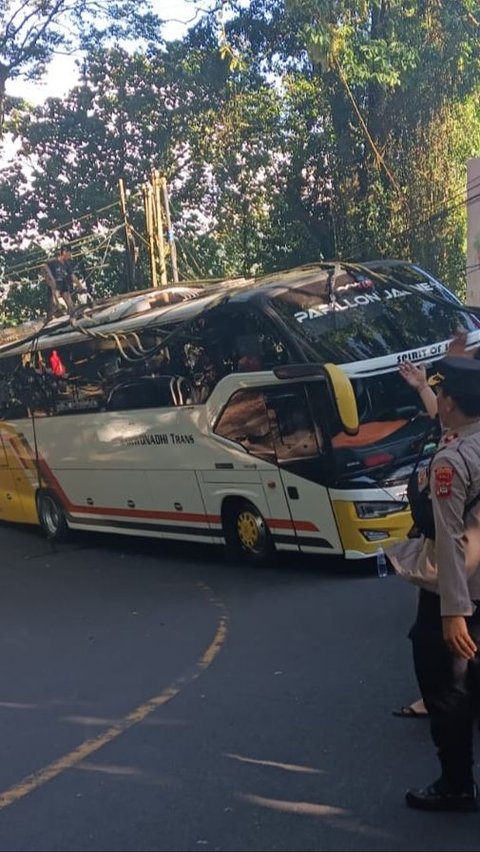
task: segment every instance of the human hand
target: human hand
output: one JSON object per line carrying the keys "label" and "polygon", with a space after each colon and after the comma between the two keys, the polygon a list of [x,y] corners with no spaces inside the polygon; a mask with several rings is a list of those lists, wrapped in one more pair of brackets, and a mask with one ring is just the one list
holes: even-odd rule
{"label": "human hand", "polygon": [[465,618],[462,616],[444,616],[442,619],[442,625],[443,637],[450,650],[457,656],[468,660],[474,658],[477,652],[477,647],[470,635],[468,631]]}
{"label": "human hand", "polygon": [[462,356],[467,357],[471,357],[473,353],[471,353],[465,349],[467,340],[468,333],[464,328],[459,328],[455,334],[455,335],[447,350],[447,356],[453,356],[457,357]]}
{"label": "human hand", "polygon": [[424,365],[417,366],[406,360],[399,365],[399,372],[402,377],[411,387],[420,392],[427,386],[427,382],[426,369]]}

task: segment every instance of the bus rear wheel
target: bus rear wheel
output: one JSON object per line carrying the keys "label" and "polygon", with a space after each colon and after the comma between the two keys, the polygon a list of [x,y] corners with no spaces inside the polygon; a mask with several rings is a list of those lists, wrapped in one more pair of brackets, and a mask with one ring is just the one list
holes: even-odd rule
{"label": "bus rear wheel", "polygon": [[270,532],[263,516],[254,504],[249,501],[245,500],[228,507],[224,520],[224,529],[227,546],[230,553],[233,557],[254,565],[263,566],[271,562],[275,556],[275,546]]}
{"label": "bus rear wheel", "polygon": [[47,538],[53,541],[65,541],[69,536],[69,530],[64,511],[57,497],[51,491],[39,491],[36,498],[38,515],[40,527]]}

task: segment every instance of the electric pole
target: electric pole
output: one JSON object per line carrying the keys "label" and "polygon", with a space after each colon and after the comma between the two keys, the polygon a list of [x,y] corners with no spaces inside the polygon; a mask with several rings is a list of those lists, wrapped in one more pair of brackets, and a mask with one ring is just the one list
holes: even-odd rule
{"label": "electric pole", "polygon": [[131,226],[129,220],[126,194],[124,181],[121,177],[118,182],[120,202],[120,207],[124,225],[125,257],[125,272],[127,291],[135,290],[136,284],[136,246]]}
{"label": "electric pole", "polygon": [[166,264],[163,218],[161,198],[161,179],[158,170],[152,169],[151,180],[153,189],[154,215],[156,230],[156,240],[159,263],[160,286],[168,286]]}
{"label": "electric pole", "polygon": [[158,286],[157,281],[157,273],[155,251],[154,215],[153,194],[153,186],[149,183],[145,183],[142,188],[146,227],[147,241],[149,253],[149,257],[151,278],[152,285],[154,288]]}
{"label": "electric pole", "polygon": [[176,248],[170,213],[170,208],[169,195],[166,178],[162,176],[160,180],[163,197],[167,231],[167,237],[170,250],[170,255],[172,271],[172,279],[175,284],[179,282]]}

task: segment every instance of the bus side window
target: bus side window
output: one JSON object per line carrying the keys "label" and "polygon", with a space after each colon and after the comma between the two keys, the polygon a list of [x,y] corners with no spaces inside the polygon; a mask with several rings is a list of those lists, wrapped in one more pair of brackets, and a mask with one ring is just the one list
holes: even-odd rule
{"label": "bus side window", "polygon": [[18,378],[19,373],[22,369],[21,357],[17,356],[16,357],[3,360],[2,365],[2,371],[0,375],[0,418],[7,420],[21,419],[29,417],[28,410],[23,399],[22,389],[19,385]]}
{"label": "bus side window", "polygon": [[222,412],[214,430],[216,434],[241,445],[251,454],[270,461],[274,460],[275,454],[272,435],[265,405],[263,392],[255,390],[240,390],[233,395]]}
{"label": "bus side window", "polygon": [[320,450],[304,387],[300,386],[294,389],[285,390],[281,389],[269,392],[266,396],[269,416],[276,436],[275,440],[277,457],[279,462],[291,461],[304,458],[317,457]]}
{"label": "bus side window", "polygon": [[[48,405],[43,384],[41,378],[41,352],[34,355],[29,354],[15,357],[14,362],[7,361],[2,364],[5,370],[1,380],[0,400],[1,410],[0,416],[6,420],[11,420],[28,418],[32,413],[38,410],[39,416],[43,416],[47,413]],[[10,362],[12,368],[7,369]]]}
{"label": "bus side window", "polygon": [[192,389],[188,381],[182,377],[165,375],[154,377],[140,377],[134,380],[121,383],[113,388],[107,400],[106,405],[107,410],[112,411],[159,408],[192,404]]}
{"label": "bus side window", "polygon": [[103,409],[105,402],[105,383],[101,375],[107,372],[110,361],[117,358],[115,343],[108,341],[87,340],[68,345],[59,346],[58,349],[45,351],[45,379],[51,386],[51,406],[53,414],[63,415],[94,412]]}
{"label": "bus side window", "polygon": [[[277,329],[266,314],[257,309],[248,311],[245,316],[245,337],[237,336],[236,341],[236,348],[242,358],[242,347],[247,346],[247,357],[249,353],[249,341],[255,340],[254,352],[258,357],[260,366],[254,369],[270,370],[286,363],[291,359],[286,343]],[[236,369],[242,369],[240,364]]]}

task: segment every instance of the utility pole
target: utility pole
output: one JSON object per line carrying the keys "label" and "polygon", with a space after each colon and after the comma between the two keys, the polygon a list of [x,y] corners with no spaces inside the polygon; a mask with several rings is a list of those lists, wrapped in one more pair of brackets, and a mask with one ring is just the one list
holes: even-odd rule
{"label": "utility pole", "polygon": [[467,166],[467,275],[466,304],[473,307],[480,307],[480,157],[468,159]]}
{"label": "utility pole", "polygon": [[145,183],[142,188],[146,226],[147,240],[149,252],[150,269],[152,286],[157,288],[157,273],[155,251],[154,215],[153,214],[154,207],[153,202],[153,186],[149,183]]}
{"label": "utility pole", "polygon": [[179,283],[176,247],[175,242],[171,219],[170,210],[169,196],[167,184],[165,176],[160,178],[166,220],[168,242],[170,250],[170,255],[172,271],[172,278],[174,283]]}
{"label": "utility pole", "polygon": [[156,230],[156,240],[159,262],[160,286],[168,286],[165,252],[165,248],[161,194],[161,180],[159,170],[152,169],[151,180],[153,189],[154,215]]}
{"label": "utility pole", "polygon": [[124,224],[125,258],[125,271],[127,291],[135,290],[136,282],[136,246],[129,220],[126,194],[124,181],[121,177],[118,182],[121,212]]}

